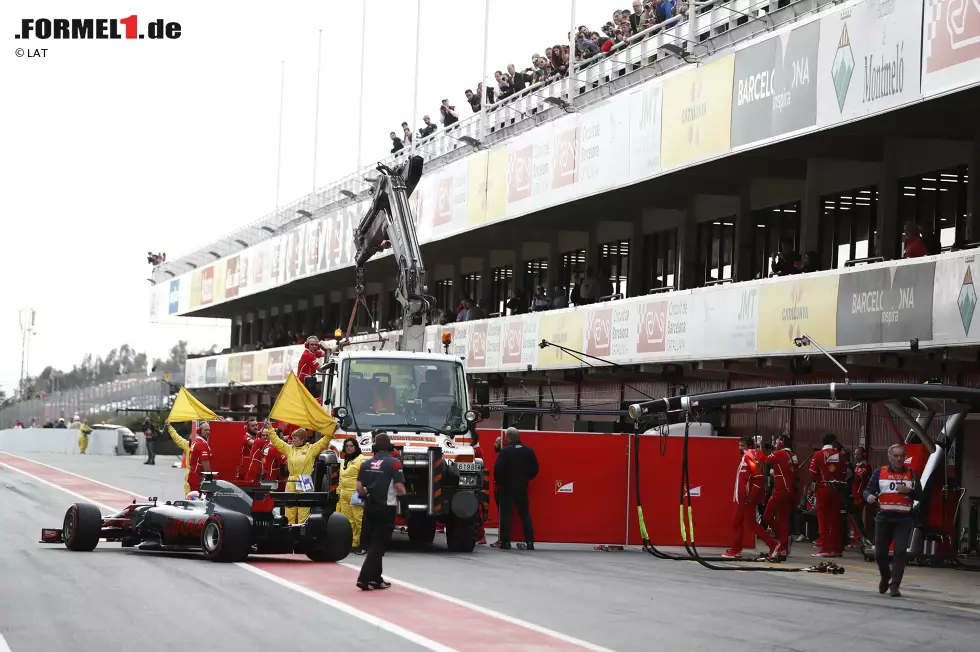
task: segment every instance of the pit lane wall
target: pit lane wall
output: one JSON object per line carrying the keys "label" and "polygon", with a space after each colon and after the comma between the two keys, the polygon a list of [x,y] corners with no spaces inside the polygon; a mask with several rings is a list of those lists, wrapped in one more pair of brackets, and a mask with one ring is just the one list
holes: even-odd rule
{"label": "pit lane wall", "polygon": [[[587,364],[553,347],[539,348],[542,339],[625,365],[775,356],[812,352],[811,347],[797,348],[792,340],[804,333],[833,352],[907,350],[913,337],[921,348],[980,344],[980,316],[975,318],[978,297],[974,279],[980,278],[980,250],[968,250],[931,257],[888,262],[816,273],[652,295],[565,309],[427,328],[427,349],[440,353],[442,332],[452,333],[451,352],[464,360],[469,374],[575,368],[602,363],[590,359]],[[187,360],[186,384],[189,388],[226,387],[230,381],[248,384],[280,384],[297,366],[303,347],[296,346]],[[369,349],[379,347],[377,336],[356,339],[350,349]],[[394,348],[398,333],[387,333],[386,349]]]}
{"label": "pit lane wall", "polygon": [[[495,147],[478,151],[426,174],[410,199],[422,244],[609,190],[641,182],[698,163],[889,111],[980,83],[980,5],[942,0],[862,0],[827,9],[705,60],[699,65],[682,68],[536,127]],[[289,284],[295,280],[352,266],[354,227],[370,201],[364,195],[287,232],[150,288],[150,321],[194,313],[200,309]]]}
{"label": "pit lane wall", "polygon": [[[46,453],[79,454],[78,442],[80,435],[80,430],[49,428],[0,429],[0,451],[14,454],[25,453]],[[125,454],[122,448],[121,435],[113,430],[94,430],[90,433],[86,455],[110,455]]]}

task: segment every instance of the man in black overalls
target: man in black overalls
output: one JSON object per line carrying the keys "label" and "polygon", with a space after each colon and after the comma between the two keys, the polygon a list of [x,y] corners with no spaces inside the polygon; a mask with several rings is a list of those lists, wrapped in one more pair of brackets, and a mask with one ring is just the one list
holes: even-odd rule
{"label": "man in black overalls", "polygon": [[382,560],[393,531],[399,496],[405,496],[405,479],[401,462],[391,455],[392,445],[387,433],[381,429],[374,431],[374,455],[362,464],[358,474],[356,489],[364,502],[363,520],[361,534],[361,545],[367,552],[356,585],[363,590],[387,589],[391,585],[382,578]]}

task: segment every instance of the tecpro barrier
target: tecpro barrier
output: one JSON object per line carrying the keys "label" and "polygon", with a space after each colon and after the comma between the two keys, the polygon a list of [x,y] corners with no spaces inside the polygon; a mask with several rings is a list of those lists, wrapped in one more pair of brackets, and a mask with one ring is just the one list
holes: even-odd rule
{"label": "tecpro barrier", "polygon": [[[41,428],[28,428],[26,429],[8,429],[0,430],[0,451],[12,453],[47,453],[80,454],[78,443],[81,431],[73,429]],[[108,455],[125,454],[122,444],[121,435],[117,430],[94,430],[90,433],[86,455]]]}

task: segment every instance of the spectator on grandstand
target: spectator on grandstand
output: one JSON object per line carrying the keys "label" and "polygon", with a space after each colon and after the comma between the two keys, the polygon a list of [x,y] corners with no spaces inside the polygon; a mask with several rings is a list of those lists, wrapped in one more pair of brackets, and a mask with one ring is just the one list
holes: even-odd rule
{"label": "spectator on grandstand", "polygon": [[506,302],[505,307],[513,315],[523,314],[527,312],[528,308],[528,303],[522,288],[517,287],[512,291],[510,299]]}
{"label": "spectator on grandstand", "polygon": [[[495,95],[496,91],[492,86],[486,89],[485,101],[486,101],[488,105],[495,103]],[[483,82],[480,82],[477,87],[477,94],[483,97],[483,90],[484,86]]]}
{"label": "spectator on grandstand", "polygon": [[512,91],[508,76],[498,70],[494,74],[497,85],[497,96],[499,100],[509,97],[512,93]]}
{"label": "spectator on grandstand", "polygon": [[161,264],[166,261],[166,254],[164,253],[155,254],[151,252],[148,252],[147,257],[147,262],[152,265],[156,266]]}
{"label": "spectator on grandstand", "polygon": [[777,254],[773,257],[771,265],[772,276],[785,276],[799,273],[802,266],[801,258],[800,254],[793,249],[793,241],[787,238],[780,241],[779,248]]}
{"label": "spectator on grandstand", "polygon": [[419,134],[420,138],[425,138],[429,136],[434,133],[437,129],[437,125],[431,122],[429,115],[423,116],[423,121],[425,126],[419,129]]}
{"label": "spectator on grandstand", "polygon": [[673,17],[674,13],[675,4],[674,0],[656,0],[656,14],[657,22],[661,23],[665,22]]}
{"label": "spectator on grandstand", "polygon": [[564,55],[562,46],[557,44],[551,48],[551,57],[550,62],[553,74],[562,77],[566,76],[568,73],[569,67],[567,58]]}
{"label": "spectator on grandstand", "polygon": [[921,231],[919,226],[913,222],[909,221],[904,224],[905,247],[903,258],[913,258],[928,255],[928,251],[924,242],[921,236]]}
{"label": "spectator on grandstand", "polygon": [[458,121],[458,116],[453,105],[449,105],[447,99],[443,99],[440,108],[441,120],[444,128],[448,127]]}
{"label": "spectator on grandstand", "polygon": [[527,68],[523,71],[517,72],[514,64],[508,64],[507,69],[510,80],[510,84],[512,93],[517,93],[524,89],[531,81],[531,68]]}
{"label": "spectator on grandstand", "polygon": [[803,255],[802,273],[809,273],[819,271],[819,266],[818,255],[816,251],[808,251]]}
{"label": "spectator on grandstand", "polygon": [[644,29],[645,14],[642,0],[633,0],[632,5],[633,12],[628,16],[631,32],[631,34],[636,34]]}
{"label": "spectator on grandstand", "polygon": [[538,285],[535,290],[531,307],[533,312],[547,311],[550,307],[550,303],[543,285]]}
{"label": "spectator on grandstand", "polygon": [[587,60],[599,53],[599,46],[592,41],[590,35],[587,35],[580,32],[576,37],[576,60]]}
{"label": "spectator on grandstand", "polygon": [[393,144],[391,151],[393,154],[403,149],[404,145],[401,139],[397,137],[396,133],[393,131],[389,133]]}
{"label": "spectator on grandstand", "polygon": [[467,321],[473,321],[487,318],[487,314],[481,304],[485,304],[485,301],[478,302],[472,299],[469,299],[469,305],[466,312],[467,316]]}
{"label": "spectator on grandstand", "polygon": [[403,136],[404,134],[403,142],[407,144],[408,143],[412,142],[412,133],[410,128],[407,122],[403,122],[401,125],[403,130]]}
{"label": "spectator on grandstand", "polygon": [[560,309],[567,308],[569,304],[568,299],[568,294],[564,287],[555,285],[552,290],[551,309]]}
{"label": "spectator on grandstand", "polygon": [[480,97],[478,94],[474,94],[471,89],[466,89],[464,93],[473,113],[477,113],[481,110]]}
{"label": "spectator on grandstand", "polygon": [[545,82],[549,79],[552,73],[551,69],[551,65],[548,59],[536,54],[533,60],[534,68],[531,80],[531,84],[535,84]]}
{"label": "spectator on grandstand", "polygon": [[584,277],[582,277],[578,287],[579,302],[575,305],[585,305],[595,303],[601,295],[601,289],[599,280],[596,275],[593,268],[589,266],[586,270]]}

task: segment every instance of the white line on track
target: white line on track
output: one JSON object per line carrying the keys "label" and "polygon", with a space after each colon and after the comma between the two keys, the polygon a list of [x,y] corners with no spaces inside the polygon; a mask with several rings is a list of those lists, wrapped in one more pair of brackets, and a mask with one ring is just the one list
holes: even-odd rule
{"label": "white line on track", "polygon": [[[360,610],[245,563],[239,563],[238,566],[287,588],[294,590],[318,601],[426,648],[440,652],[452,652],[453,649]],[[386,580],[418,592],[529,630],[533,631],[594,652],[613,652],[612,650],[475,604],[461,599],[400,580],[386,574]],[[112,513],[118,510],[91,500],[77,493],[38,477],[28,472],[0,462],[1,465],[44,484],[96,505]],[[121,488],[47,464],[5,452],[4,454],[113,489],[126,494],[139,495]],[[359,566],[340,561],[339,565],[355,570],[360,570]],[[0,636],[0,652],[11,652],[2,647],[3,641]]]}
{"label": "white line on track", "polygon": [[[386,573],[384,578],[393,584],[397,584],[421,593],[492,617],[539,633],[594,652],[615,652],[608,648],[602,647],[568,635],[486,608],[467,601],[394,578]],[[337,564],[356,570],[360,570],[359,566],[343,562]]]}
{"label": "white line on track", "polygon": [[236,565],[284,587],[298,592],[308,597],[347,614],[355,617],[392,634],[396,635],[416,644],[436,652],[453,652],[455,648],[451,648],[401,627],[395,624],[372,615],[339,601],[252,566],[247,563],[238,563]]}

